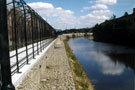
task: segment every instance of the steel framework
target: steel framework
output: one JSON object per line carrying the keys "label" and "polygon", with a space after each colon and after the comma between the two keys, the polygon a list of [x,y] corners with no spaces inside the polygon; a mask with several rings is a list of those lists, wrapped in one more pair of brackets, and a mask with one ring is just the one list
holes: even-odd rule
{"label": "steel framework", "polygon": [[[15,74],[16,73],[20,73],[20,68],[24,66],[25,64],[29,64],[29,61],[33,58],[34,60],[35,56],[36,55],[37,55],[53,40],[54,40],[57,35],[55,29],[50,25],[37,13],[28,5],[22,0],[11,0],[13,1],[5,0],[0,0],[0,56],[0,89],[3,90],[15,90],[15,89],[12,83],[11,76]],[[20,59],[19,60],[19,55],[25,52],[25,54],[26,54],[24,58]],[[25,47],[26,49],[20,52],[19,49]],[[14,55],[10,55],[10,52],[15,52],[15,54]],[[11,64],[12,61],[10,60],[14,60],[15,64]],[[30,50],[33,52],[29,53],[29,51]],[[11,59],[14,58],[15,56],[15,59]]]}

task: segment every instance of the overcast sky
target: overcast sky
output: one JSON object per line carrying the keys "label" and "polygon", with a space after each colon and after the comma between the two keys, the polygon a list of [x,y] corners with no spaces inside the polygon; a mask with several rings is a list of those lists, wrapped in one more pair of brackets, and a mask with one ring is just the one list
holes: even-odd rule
{"label": "overcast sky", "polygon": [[97,23],[100,23],[108,19],[114,14],[118,17],[122,16],[126,11],[130,14],[132,13],[133,9],[134,7],[135,9],[135,0],[24,0],[35,10],[50,24],[56,29],[60,29],[77,28],[91,27],[93,26]]}

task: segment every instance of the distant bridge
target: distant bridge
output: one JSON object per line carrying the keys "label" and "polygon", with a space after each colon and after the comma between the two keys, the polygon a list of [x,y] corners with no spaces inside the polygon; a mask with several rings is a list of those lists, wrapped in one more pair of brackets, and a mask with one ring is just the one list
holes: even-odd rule
{"label": "distant bridge", "polygon": [[84,37],[86,35],[92,36],[94,34],[92,33],[70,33],[66,34],[62,34],[63,39],[64,38],[69,37]]}

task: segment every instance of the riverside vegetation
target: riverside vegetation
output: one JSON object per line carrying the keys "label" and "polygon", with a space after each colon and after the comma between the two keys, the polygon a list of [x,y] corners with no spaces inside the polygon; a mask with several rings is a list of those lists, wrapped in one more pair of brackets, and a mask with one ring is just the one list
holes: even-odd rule
{"label": "riverside vegetation", "polygon": [[94,90],[93,86],[87,76],[82,66],[79,61],[78,61],[76,57],[73,53],[67,42],[67,40],[64,40],[64,43],[67,55],[69,61],[69,65],[70,65],[72,71],[75,84],[76,90]]}

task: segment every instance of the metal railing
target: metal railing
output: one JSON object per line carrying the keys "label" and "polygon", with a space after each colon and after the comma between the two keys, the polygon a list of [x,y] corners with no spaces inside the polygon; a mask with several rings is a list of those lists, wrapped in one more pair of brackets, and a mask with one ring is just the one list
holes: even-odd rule
{"label": "metal railing", "polygon": [[[40,42],[38,43],[40,44],[34,43],[34,47],[33,48],[32,44],[28,45],[27,52],[28,50],[28,58],[27,60],[26,53],[26,48],[22,47],[23,48],[18,49],[18,53],[16,54],[15,52],[15,50],[10,52],[10,61],[11,71],[11,75],[13,75],[17,72],[18,73],[20,73],[20,69],[26,64],[30,64],[29,63],[30,60],[36,58],[34,57],[40,53],[38,52],[42,52],[42,50],[44,50],[46,46],[47,46],[55,39],[53,38],[49,38],[44,40]],[[16,55],[17,55],[18,55],[18,61],[16,61]]]}
{"label": "metal railing", "polygon": [[[13,75],[16,73],[20,73],[20,68],[22,68],[25,64],[29,64],[29,62],[30,60],[36,58],[34,57],[40,53],[38,52],[42,52],[42,50],[54,40],[56,36],[56,32],[55,29],[53,29],[51,25],[50,25],[37,13],[28,5],[22,0],[0,0],[0,51],[1,49],[0,55],[3,55],[1,56],[0,57],[0,89],[5,90],[14,90],[14,86],[12,84],[11,75]],[[2,89],[1,87],[2,85]]]}

